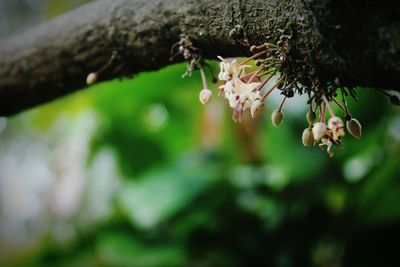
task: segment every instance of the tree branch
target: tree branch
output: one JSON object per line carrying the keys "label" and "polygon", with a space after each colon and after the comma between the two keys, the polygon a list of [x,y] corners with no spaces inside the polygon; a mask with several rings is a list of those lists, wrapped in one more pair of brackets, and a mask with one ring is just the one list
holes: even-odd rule
{"label": "tree branch", "polygon": [[273,40],[280,35],[280,30],[289,30],[293,32],[292,45],[298,54],[312,62],[321,78],[328,81],[338,76],[344,85],[357,85],[388,89],[399,89],[400,81],[400,24],[399,20],[400,8],[396,1],[382,0],[377,4],[371,0],[317,0],[313,1],[301,0],[246,0],[225,1],[205,0],[99,0],[57,18],[25,33],[0,42],[0,115],[9,115],[51,100],[76,90],[86,87],[85,82],[88,73],[98,70],[108,62],[113,52],[117,50],[118,56],[111,66],[100,76],[100,80],[109,80],[117,77],[128,76],[139,72],[158,69],[169,64],[169,52],[172,45],[179,40],[179,34],[184,33],[194,40],[196,46],[201,48],[205,57],[214,58],[218,55],[233,56],[246,55],[250,45]]}

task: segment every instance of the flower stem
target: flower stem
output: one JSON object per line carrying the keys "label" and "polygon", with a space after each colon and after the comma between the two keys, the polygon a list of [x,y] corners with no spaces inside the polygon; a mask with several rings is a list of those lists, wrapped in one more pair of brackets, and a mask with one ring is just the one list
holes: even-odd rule
{"label": "flower stem", "polygon": [[200,72],[203,85],[203,89],[208,89],[207,84],[206,76],[202,66],[199,64],[198,63],[199,70]]}
{"label": "flower stem", "polygon": [[[310,97],[309,98],[307,101],[308,104],[312,105],[312,103],[314,99],[316,96],[315,92],[314,95]],[[317,105],[315,110],[316,112],[317,107]]]}
{"label": "flower stem", "polygon": [[342,99],[346,113],[347,114],[349,114],[346,100],[343,90],[342,88],[341,91]]}
{"label": "flower stem", "polygon": [[240,63],[238,64],[239,66],[244,64],[250,61],[251,60],[256,58],[268,52],[269,51],[265,50],[260,52],[256,54],[255,54],[252,56],[244,60]]}
{"label": "flower stem", "polygon": [[328,100],[324,94],[323,93],[322,98],[324,101],[327,108],[329,112],[331,117],[334,117],[335,115],[333,110]]}
{"label": "flower stem", "polygon": [[322,103],[320,106],[320,122],[323,123],[325,122],[325,107]]}
{"label": "flower stem", "polygon": [[380,89],[375,88],[371,88],[381,93],[382,94],[386,95],[386,96],[390,97],[392,96],[388,93]]}
{"label": "flower stem", "polygon": [[282,83],[285,77],[284,76],[280,78],[276,84],[272,87],[263,95],[262,100],[263,102],[273,90]]}
{"label": "flower stem", "polygon": [[257,46],[253,46],[253,50],[254,48],[253,52],[257,51],[258,50],[264,49],[267,45],[268,44],[264,44]]}
{"label": "flower stem", "polygon": [[273,70],[269,70],[259,75],[259,77],[263,77],[261,76],[272,74],[272,75],[276,72],[275,69],[271,69]]}
{"label": "flower stem", "polygon": [[115,51],[113,51],[111,56],[107,62],[102,68],[97,71],[96,70],[96,75],[99,75],[110,67],[113,62],[117,56],[118,53]]}
{"label": "flower stem", "polygon": [[263,68],[258,69],[260,70],[255,71],[253,75],[251,77],[247,82],[247,83],[251,83],[260,72],[263,71]]}
{"label": "flower stem", "polygon": [[287,98],[286,96],[285,96],[280,104],[280,105],[278,109],[279,112],[281,112]]}
{"label": "flower stem", "polygon": [[[313,112],[313,107],[312,102],[307,101],[307,103],[309,107],[309,111],[312,112]],[[308,96],[309,100],[311,96],[311,93],[309,92],[307,92]]]}
{"label": "flower stem", "polygon": [[260,91],[265,85],[273,76],[272,74],[269,76],[258,86],[257,91]]}
{"label": "flower stem", "polygon": [[244,80],[248,78],[249,77],[250,77],[255,73],[260,70],[256,70],[254,71],[253,71],[249,73],[246,74],[240,78],[240,79]]}
{"label": "flower stem", "polygon": [[348,115],[348,113],[347,109],[334,98],[332,98],[335,103],[345,114],[346,115]]}

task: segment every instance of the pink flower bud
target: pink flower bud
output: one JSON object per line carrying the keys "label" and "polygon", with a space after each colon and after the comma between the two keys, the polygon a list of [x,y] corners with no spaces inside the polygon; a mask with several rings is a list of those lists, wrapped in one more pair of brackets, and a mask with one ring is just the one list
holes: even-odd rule
{"label": "pink flower bud", "polygon": [[210,100],[212,96],[212,91],[206,88],[205,88],[201,90],[199,96],[200,101],[203,105],[208,103]]}

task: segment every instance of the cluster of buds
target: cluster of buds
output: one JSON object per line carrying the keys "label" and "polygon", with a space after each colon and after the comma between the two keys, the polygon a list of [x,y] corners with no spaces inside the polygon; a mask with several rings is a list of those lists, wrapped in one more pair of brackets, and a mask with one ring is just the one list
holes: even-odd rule
{"label": "cluster of buds", "polygon": [[[244,59],[217,57],[220,61],[220,71],[217,77],[222,84],[218,87],[218,94],[226,99],[232,111],[232,119],[236,122],[242,120],[245,111],[249,110],[252,118],[259,116],[263,111],[267,97],[275,90],[279,91],[282,96],[282,100],[277,109],[272,112],[271,119],[273,126],[278,127],[284,119],[283,107],[287,99],[292,97],[296,94],[308,93],[308,101],[309,111],[306,115],[308,126],[302,133],[302,143],[306,146],[312,146],[318,144],[321,149],[326,151],[329,156],[333,158],[332,146],[340,147],[342,138],[345,134],[345,129],[357,139],[361,139],[361,123],[350,115],[346,101],[346,97],[356,98],[355,91],[348,87],[339,88],[339,81],[335,80],[336,87],[319,81],[314,69],[306,60],[290,58],[290,35],[282,35],[276,43],[267,43],[257,46],[251,46],[250,51],[253,55]],[[203,67],[207,64],[202,60],[200,50],[194,46],[187,36],[182,36],[181,40],[173,46],[173,50],[178,50],[175,56],[180,54],[188,61],[187,72],[183,75],[190,75],[193,71],[199,69],[203,86],[198,98],[202,104],[208,103],[212,96],[212,91],[208,88],[206,76]],[[336,116],[332,107],[333,103],[343,111],[346,125],[340,117]],[[338,95],[339,90],[342,96],[341,102],[337,101]],[[326,113],[329,113],[329,118],[326,124]]]}
{"label": "cluster of buds", "polygon": [[[265,101],[274,89],[280,89],[283,99],[278,109],[273,112],[271,118],[273,125],[277,127],[283,119],[283,114],[282,110],[287,97],[292,97],[294,94],[291,88],[296,82],[280,71],[282,66],[285,62],[289,49],[289,36],[282,36],[276,44],[268,43],[258,46],[252,46],[250,51],[254,54],[240,62],[236,59],[228,59],[218,56],[220,63],[220,70],[218,79],[224,83],[219,87],[219,94],[227,99],[229,104],[233,111],[233,121],[241,121],[245,110],[250,109],[250,113],[253,118],[257,117],[264,110]],[[255,68],[248,64],[251,60],[255,60]],[[271,85],[266,84],[274,78],[276,78],[276,82]]]}
{"label": "cluster of buds", "polygon": [[[343,99],[344,103],[340,104],[332,95],[331,102],[322,91],[322,95],[318,98],[316,95],[315,99],[321,99],[322,103],[317,101],[316,109],[319,113],[319,120],[316,122],[316,113],[312,108],[312,102],[310,102],[310,110],[306,115],[308,126],[303,132],[302,137],[303,146],[310,146],[319,142],[319,146],[323,151],[325,146],[327,154],[332,158],[334,154],[331,150],[332,145],[340,147],[341,143],[341,138],[345,135],[343,119],[335,115],[331,105],[332,102],[339,106],[345,114],[346,123],[346,127],[349,133],[357,139],[361,139],[361,125],[357,119],[353,118],[348,111],[348,110],[344,96]],[[330,116],[327,125],[325,122],[325,115],[327,109]]]}
{"label": "cluster of buds", "polygon": [[219,87],[219,94],[225,97],[228,101],[230,106],[233,110],[233,118],[236,122],[238,120],[240,121],[243,115],[244,110],[250,108],[253,112],[253,116],[261,112],[263,108],[262,97],[260,93],[260,82],[255,80],[256,77],[251,77],[247,80],[245,80],[246,75],[245,69],[251,66],[244,65],[245,61],[239,62],[235,59],[229,61],[219,56],[221,70],[218,76],[219,79],[225,83]]}

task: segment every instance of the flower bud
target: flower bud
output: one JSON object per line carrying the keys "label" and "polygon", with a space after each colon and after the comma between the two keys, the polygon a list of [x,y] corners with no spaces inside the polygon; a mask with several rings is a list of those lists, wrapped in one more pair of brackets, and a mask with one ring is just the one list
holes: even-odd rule
{"label": "flower bud", "polygon": [[312,129],[313,137],[314,135],[314,140],[318,141],[323,137],[324,137],[327,131],[327,126],[324,124],[326,123],[318,122],[316,123],[315,123]]}
{"label": "flower bud", "polygon": [[312,128],[307,128],[303,131],[302,138],[302,142],[304,146],[311,146],[314,142],[314,138],[313,133],[311,129]]}
{"label": "flower bud", "polygon": [[346,127],[349,133],[355,137],[355,138],[360,139],[362,134],[361,129],[362,131],[362,127],[361,125],[357,119],[352,118],[352,119],[346,122]]}
{"label": "flower bud", "polygon": [[312,125],[314,122],[316,118],[316,116],[315,112],[311,111],[309,111],[308,113],[307,111],[306,117],[309,124]]}
{"label": "flower bud", "polygon": [[205,88],[201,90],[199,96],[200,101],[203,105],[208,103],[210,100],[212,96],[212,91],[206,88]]}
{"label": "flower bud", "polygon": [[89,85],[94,84],[97,80],[98,77],[96,73],[93,72],[91,73],[87,76],[86,82],[88,86]]}
{"label": "flower bud", "polygon": [[283,113],[281,111],[277,110],[276,110],[272,113],[271,117],[272,123],[274,127],[278,127],[283,119]]}
{"label": "flower bud", "polygon": [[261,114],[261,111],[262,113],[264,107],[264,103],[260,100],[256,99],[258,100],[255,100],[252,104],[250,109],[252,118],[254,118]]}
{"label": "flower bud", "polygon": [[250,52],[254,53],[257,52],[258,48],[257,50],[257,46],[253,45],[250,47]]}

